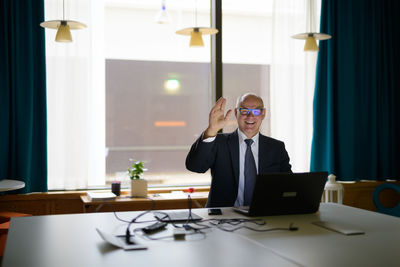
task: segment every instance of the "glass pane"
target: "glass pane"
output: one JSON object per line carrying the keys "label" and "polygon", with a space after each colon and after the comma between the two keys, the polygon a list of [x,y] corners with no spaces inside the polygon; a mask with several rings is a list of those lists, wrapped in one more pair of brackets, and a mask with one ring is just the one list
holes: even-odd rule
{"label": "glass pane", "polygon": [[[261,132],[268,135],[270,134],[269,111],[268,105],[269,101],[270,75],[271,52],[272,20],[272,0],[248,0],[244,6],[243,1],[235,0],[230,1],[222,1],[222,15],[223,39],[222,43],[223,57],[223,94],[227,101],[227,109],[234,109],[238,97],[247,92],[255,93],[263,98],[267,113],[261,128]],[[230,132],[236,129],[237,125],[234,115],[232,115],[228,124],[224,129],[224,132]]]}
{"label": "glass pane", "polygon": [[[210,66],[210,36],[203,36],[205,46],[201,48],[189,48],[189,36],[176,35],[175,30],[195,26],[195,1],[186,1],[182,0],[166,1],[166,8],[170,20],[170,24],[159,24],[154,21],[161,9],[162,0],[130,1],[114,1],[108,0],[105,7],[106,92],[106,145],[107,149],[106,168],[108,181],[127,179],[126,171],[130,164],[129,159],[142,160],[148,170],[144,175],[150,185],[161,184],[209,184],[210,174],[197,174],[187,171],[185,167],[185,159],[191,145],[206,127],[208,123],[208,113],[211,101]],[[197,1],[197,20],[199,26],[209,26],[210,18],[210,1]]]}

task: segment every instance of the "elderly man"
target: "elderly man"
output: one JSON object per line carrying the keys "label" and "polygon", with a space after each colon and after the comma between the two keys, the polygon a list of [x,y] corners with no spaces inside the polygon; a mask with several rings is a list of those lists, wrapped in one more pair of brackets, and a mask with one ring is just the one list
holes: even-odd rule
{"label": "elderly man", "polygon": [[234,112],[238,125],[238,129],[231,133],[218,133],[226,124],[228,120],[228,116],[233,112],[229,110],[225,113],[226,99],[220,98],[211,110],[209,116],[209,123],[208,127],[193,145],[186,159],[186,166],[188,170],[195,172],[203,173],[211,168],[212,182],[206,207],[246,206],[250,204],[253,190],[257,173],[291,172],[291,166],[289,163],[289,157],[283,142],[274,139],[263,135],[259,133],[259,129],[266,112],[263,101],[259,96],[249,93],[239,97]]}

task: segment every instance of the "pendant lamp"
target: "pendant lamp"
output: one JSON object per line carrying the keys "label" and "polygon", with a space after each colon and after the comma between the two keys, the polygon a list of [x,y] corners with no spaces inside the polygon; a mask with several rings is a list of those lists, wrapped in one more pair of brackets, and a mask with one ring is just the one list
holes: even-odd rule
{"label": "pendant lamp", "polygon": [[331,38],[331,35],[323,33],[319,33],[315,32],[315,21],[314,4],[314,0],[308,0],[307,3],[307,15],[306,24],[307,32],[298,34],[292,36],[292,38],[297,39],[306,40],[304,48],[304,51],[318,51],[319,49],[316,40],[326,40]]}
{"label": "pendant lamp", "polygon": [[47,21],[40,23],[40,26],[44,28],[57,29],[57,31],[55,41],[58,42],[72,42],[72,38],[70,30],[73,29],[82,29],[87,27],[86,25],[80,22],[69,20],[65,20],[65,5],[64,0],[63,1],[63,19],[61,20],[55,20]]}
{"label": "pendant lamp", "polygon": [[166,5],[165,0],[162,0],[161,10],[157,15],[155,19],[155,22],[161,24],[168,24],[170,22],[170,18],[168,12],[166,10]]}
{"label": "pendant lamp", "polygon": [[190,35],[190,42],[189,46],[192,47],[203,47],[204,45],[202,35],[210,35],[217,34],[218,30],[214,28],[206,27],[198,27],[197,24],[197,3],[196,1],[195,18],[195,25],[197,26],[193,27],[187,28],[176,31],[176,34],[185,35]]}

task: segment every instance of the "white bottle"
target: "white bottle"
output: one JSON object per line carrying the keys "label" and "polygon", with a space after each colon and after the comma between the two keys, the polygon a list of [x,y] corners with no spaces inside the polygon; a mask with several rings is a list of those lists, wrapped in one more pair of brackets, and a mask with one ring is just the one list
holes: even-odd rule
{"label": "white bottle", "polygon": [[337,182],[336,181],[336,176],[332,174],[328,175],[328,180],[325,185],[324,194],[324,202],[332,202],[342,204],[343,196],[343,185]]}

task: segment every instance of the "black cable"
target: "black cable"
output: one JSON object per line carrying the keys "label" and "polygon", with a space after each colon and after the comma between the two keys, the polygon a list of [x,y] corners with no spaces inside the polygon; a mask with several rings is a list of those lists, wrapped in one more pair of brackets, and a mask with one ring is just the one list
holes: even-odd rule
{"label": "black cable", "polygon": [[199,227],[194,227],[188,224],[187,223],[187,227],[189,227],[191,229],[195,230],[199,230],[210,229],[211,227],[212,226],[205,225],[198,222],[193,222],[191,223],[197,226],[201,226]]}
{"label": "black cable", "polygon": [[201,221],[204,222],[208,221],[212,224],[225,224],[234,225],[232,226],[238,225],[242,223],[247,223],[245,222],[252,223],[258,225],[266,225],[266,221],[262,219],[256,219],[238,218],[222,219],[218,219],[212,218],[214,219],[209,219]]}
{"label": "black cable", "polygon": [[191,209],[192,209],[192,203],[190,193],[188,195],[188,218],[185,224],[187,224],[192,220],[193,220]]}
{"label": "black cable", "polygon": [[[109,203],[106,202],[101,204],[104,204],[110,207],[111,208],[113,213],[117,220],[121,221],[122,222],[128,223],[131,221],[129,220],[125,220],[121,218],[117,215],[117,211],[115,210],[114,206]],[[135,222],[138,223],[143,223],[154,222],[157,220],[147,220],[149,221],[145,221]],[[153,200],[149,198],[148,199],[152,200],[152,207],[150,209],[151,211],[154,207],[154,200]]]}
{"label": "black cable", "polygon": [[[188,217],[185,223],[181,226],[173,222],[168,213],[160,211],[157,211],[158,215],[159,214],[165,215],[162,218],[156,217],[157,220],[170,223],[176,228],[181,228],[190,223],[194,222],[194,219],[192,213],[192,200],[190,194],[188,194]],[[166,220],[167,219],[169,220]]]}
{"label": "black cable", "polygon": [[[144,235],[141,235],[141,237],[145,237],[151,240],[159,240],[169,238],[173,238],[173,236],[164,236],[156,238],[152,237],[148,234]],[[133,231],[134,233],[141,232],[143,228],[135,228]]]}
{"label": "black cable", "polygon": [[160,218],[156,216],[156,219],[161,222],[166,222],[173,225],[176,228],[182,228],[182,226],[179,226],[172,221],[172,219],[168,213],[161,211],[156,211],[156,213],[164,215],[164,217]]}
{"label": "black cable", "polygon": [[132,223],[135,223],[137,219],[148,213],[153,210],[155,204],[153,199],[149,198],[146,198],[152,201],[152,205],[151,205],[150,209],[147,210],[141,213],[135,217],[129,222],[127,227],[125,236],[125,240],[127,244],[132,244],[134,243],[130,241],[131,234],[129,229]]}
{"label": "black cable", "polygon": [[[158,214],[161,214],[165,216],[161,218],[157,217],[155,218],[159,221],[163,221],[165,222],[167,218],[169,222],[169,223],[173,225],[176,228],[183,228],[186,230],[193,230],[193,232],[191,233],[187,233],[184,235],[189,235],[202,234],[205,239],[205,233],[201,230],[206,229],[211,227],[209,226],[198,224],[197,225],[201,226],[200,228],[189,225],[190,222],[194,223],[194,220],[192,214],[192,200],[190,194],[188,194],[188,217],[185,223],[180,226],[172,221],[171,218],[168,213],[160,211],[157,211]],[[174,238],[174,236],[165,236],[154,238],[147,234],[148,235],[143,235],[147,238],[151,240],[158,240],[170,238]],[[135,231],[134,232],[142,231],[143,228],[137,228],[133,230]]]}
{"label": "black cable", "polygon": [[[239,224],[250,223],[260,226],[266,225],[266,221],[261,219],[233,218],[229,219],[208,219],[200,221],[203,222],[207,222],[221,230],[228,232],[234,232],[240,229],[247,229],[253,231],[259,232],[263,232],[283,230],[294,231],[299,229],[297,227],[293,227],[293,223],[290,224],[288,228],[284,228],[280,227],[265,229],[259,229]],[[156,216],[156,220],[165,222],[167,218],[169,222],[176,228],[184,228],[187,230],[194,230],[190,233],[186,233],[186,235],[190,235],[201,234],[205,238],[206,234],[203,230],[211,228],[211,226],[202,224],[198,222],[194,221],[192,214],[192,200],[190,194],[188,194],[188,217],[185,223],[180,226],[172,221],[168,213],[160,211],[156,212],[165,216],[161,218]],[[126,243],[133,244],[130,240],[131,235],[129,230],[132,223],[154,222],[154,220],[137,222],[137,219],[144,215],[153,210],[154,206],[154,199],[149,199],[153,202],[151,208],[142,213],[138,215],[130,221],[126,221],[118,217],[115,211],[111,205],[115,216],[118,220],[129,223],[128,224],[125,235]],[[147,238],[151,240],[159,240],[171,238],[175,237],[172,235],[158,237],[156,238],[149,235],[150,234],[144,235],[140,235]],[[144,228],[137,228],[132,231],[135,233],[142,230]],[[235,227],[229,229],[223,226],[227,225]],[[192,226],[194,225],[199,226],[199,227]]]}
{"label": "black cable", "polygon": [[215,226],[219,229],[228,232],[234,232],[240,229],[246,229],[257,232],[265,232],[283,230],[294,231],[298,230],[298,227],[294,227],[292,222],[289,226],[288,228],[277,227],[275,228],[263,229],[259,229],[243,225],[233,228],[227,229],[229,228],[224,227],[224,224],[228,224],[232,226],[234,226],[238,225],[238,221],[240,223],[250,222],[259,225],[266,225],[265,221],[261,220],[263,222],[258,222],[260,219],[251,220],[247,219],[223,219],[219,220],[215,219],[211,219],[209,223]]}
{"label": "black cable", "polygon": [[[140,232],[141,234],[137,236],[143,237],[141,238],[146,238],[150,240],[159,240],[171,238],[173,239],[175,238],[174,235],[170,235],[158,237],[152,237],[151,234],[143,234],[142,229],[144,228],[137,228],[132,231],[135,233]],[[202,234],[202,235],[205,239],[205,233],[200,230],[194,230],[193,228],[194,231],[190,233],[185,233],[186,236],[194,235],[198,234]]]}

